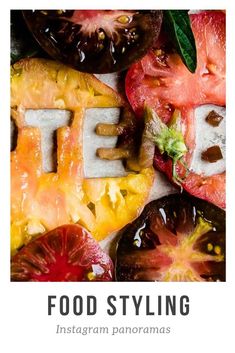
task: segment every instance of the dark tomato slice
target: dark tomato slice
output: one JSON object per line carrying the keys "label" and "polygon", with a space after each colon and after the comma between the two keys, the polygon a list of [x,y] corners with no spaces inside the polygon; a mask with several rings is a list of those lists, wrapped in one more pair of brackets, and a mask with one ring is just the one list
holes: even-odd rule
{"label": "dark tomato slice", "polygon": [[[185,158],[185,161],[189,167],[195,146],[194,110],[198,106],[205,104],[213,104],[221,106],[225,106],[225,13],[217,11],[205,11],[197,14],[190,15],[191,23],[196,42],[198,67],[195,74],[190,73],[184,65],[177,54],[165,52],[162,47],[150,52],[141,60],[131,66],[127,74],[125,87],[127,96],[132,107],[138,116],[141,117],[143,113],[143,109],[145,104],[154,109],[165,123],[169,121],[175,109],[179,109],[182,117],[181,121],[185,142],[188,148],[188,152]],[[207,177],[191,173],[182,185],[187,191],[196,196],[207,200],[223,208],[225,207],[225,174],[215,175]],[[161,155],[157,151],[155,161],[155,167],[165,172],[171,180],[172,174],[171,161]],[[183,170],[181,176],[186,175]]]}
{"label": "dark tomato slice", "polygon": [[29,31],[25,22],[22,15],[22,11],[18,10],[11,10],[11,65],[23,58],[42,55],[42,50]]}
{"label": "dark tomato slice", "polygon": [[108,255],[103,252],[99,245],[83,227],[76,225],[64,225],[53,230],[34,240],[25,246],[12,258],[11,269],[11,281],[29,281],[52,282],[83,281],[112,281],[113,266],[112,262]]}
{"label": "dark tomato slice", "polygon": [[24,14],[27,24],[37,40],[46,52],[54,58],[63,62],[81,71],[93,73],[108,73],[123,70],[136,60],[143,57],[158,37],[160,31],[162,20],[162,11],[112,10],[60,10],[32,11],[26,10]]}
{"label": "dark tomato slice", "polygon": [[116,269],[116,277],[118,281],[214,281],[225,281],[225,212],[219,208],[205,201],[192,197],[184,195],[171,195],[152,202],[147,205],[139,218],[131,224],[126,227],[119,241],[117,250]]}

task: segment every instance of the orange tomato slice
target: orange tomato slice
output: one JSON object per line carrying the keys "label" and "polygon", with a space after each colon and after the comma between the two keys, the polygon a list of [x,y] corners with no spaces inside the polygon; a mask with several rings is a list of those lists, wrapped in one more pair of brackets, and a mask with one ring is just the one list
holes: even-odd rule
{"label": "orange tomato slice", "polygon": [[[18,128],[17,147],[11,154],[11,248],[13,252],[36,236],[64,224],[78,223],[86,227],[98,241],[103,239],[113,232],[118,230],[138,216],[144,205],[153,182],[154,173],[152,168],[142,170],[138,173],[118,178],[84,179],[83,170],[82,136],[84,112],[86,108],[103,107],[121,107],[126,104],[119,94],[90,74],[82,73],[56,62],[43,59],[24,59],[12,66],[11,85],[11,100],[12,116]],[[57,130],[57,172],[45,173],[42,168],[41,136],[39,128],[26,126],[25,113],[26,109],[63,109],[70,110],[73,114],[73,120],[70,126],[62,127]]]}

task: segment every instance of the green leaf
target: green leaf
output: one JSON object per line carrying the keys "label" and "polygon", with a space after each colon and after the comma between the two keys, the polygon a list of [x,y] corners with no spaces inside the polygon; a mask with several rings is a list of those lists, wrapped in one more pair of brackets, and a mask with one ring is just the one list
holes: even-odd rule
{"label": "green leaf", "polygon": [[189,16],[187,10],[164,10],[164,23],[166,28],[170,35],[174,45],[179,55],[181,56],[182,60],[190,72],[194,73],[196,71],[197,63],[197,59],[195,39],[191,28]]}

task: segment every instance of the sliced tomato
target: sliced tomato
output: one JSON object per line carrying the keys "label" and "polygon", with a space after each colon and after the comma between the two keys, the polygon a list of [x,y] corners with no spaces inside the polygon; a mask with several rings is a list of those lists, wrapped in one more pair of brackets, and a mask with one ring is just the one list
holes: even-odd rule
{"label": "sliced tomato", "polygon": [[11,277],[12,281],[33,281],[48,282],[87,281],[112,281],[113,264],[109,256],[102,251],[99,245],[85,229],[77,225],[64,225],[53,230],[34,240],[24,247],[13,257],[11,267]]}
{"label": "sliced tomato", "polygon": [[163,56],[158,56],[158,50],[152,51],[146,55],[143,59],[132,65],[127,74],[126,79],[126,94],[134,110],[138,116],[142,116],[143,112],[144,104],[154,108],[164,121],[167,122],[171,116],[172,106],[176,108],[188,107],[191,108],[203,104],[212,103],[220,105],[225,105],[225,14],[221,12],[207,11],[197,14],[190,15],[192,29],[196,40],[198,66],[195,74],[190,73],[181,60],[178,54],[174,53]]}
{"label": "sliced tomato", "polygon": [[[144,206],[152,185],[154,176],[153,168],[142,169],[139,173],[130,174],[125,177],[85,179],[83,171],[83,147],[82,140],[85,109],[98,107],[124,107],[126,103],[119,94],[90,74],[79,72],[57,62],[43,59],[26,59],[18,62],[12,67],[11,88],[11,100],[12,116],[18,129],[17,147],[11,154],[11,248],[13,253],[34,237],[64,224],[78,223],[87,228],[96,240],[102,240],[113,232],[118,230],[137,217]],[[57,172],[45,173],[42,167],[42,153],[40,129],[28,126],[25,117],[26,109],[65,109],[73,112],[73,118],[70,126],[65,126],[57,130]]]}
{"label": "sliced tomato", "polygon": [[149,203],[145,208],[140,217],[128,226],[124,231],[118,244],[116,266],[116,277],[118,281],[161,281],[165,282],[176,281],[225,281],[225,212],[219,208],[205,201],[190,196],[182,195],[170,195]]}
{"label": "sliced tomato", "polygon": [[151,47],[153,42],[157,40],[160,31],[162,20],[162,11],[110,10],[59,10],[35,11],[26,10],[24,16],[29,28],[39,43],[46,52],[56,60],[59,60],[83,72],[100,73],[108,73],[123,70],[136,60],[142,57]]}
{"label": "sliced tomato", "polygon": [[[195,145],[194,112],[195,108],[204,104],[213,104],[225,106],[225,13],[216,11],[206,11],[196,14],[190,15],[191,23],[196,42],[198,66],[195,74],[190,73],[182,62],[180,58],[176,53],[162,54],[161,49],[149,52],[142,60],[132,65],[127,74],[126,79],[126,94],[138,118],[142,116],[145,103],[156,111],[163,121],[167,123],[171,117],[174,110],[179,109],[182,115],[182,128],[187,146],[189,151],[186,157],[186,161],[189,166]],[[225,189],[224,182],[225,178],[224,174],[219,176],[205,177],[190,174],[182,185],[188,191],[194,195],[208,200],[221,207],[225,207]],[[167,161],[159,155],[155,159],[155,165],[167,173],[171,180],[173,174],[169,168],[170,162],[165,167],[161,166]],[[197,188],[201,184],[205,186]],[[213,182],[216,177],[217,183]]]}
{"label": "sliced tomato", "polygon": [[[176,168],[177,174],[183,178],[182,186],[184,190],[195,196],[213,203],[219,207],[224,208],[226,207],[226,198],[225,200],[226,192],[226,177],[225,173],[217,174],[208,177],[191,172],[190,172],[185,179],[184,176],[186,172],[182,165],[178,164]],[[172,160],[161,155],[160,153],[156,152],[154,159],[154,166],[159,170],[163,172],[167,175],[170,180],[172,179]]]}

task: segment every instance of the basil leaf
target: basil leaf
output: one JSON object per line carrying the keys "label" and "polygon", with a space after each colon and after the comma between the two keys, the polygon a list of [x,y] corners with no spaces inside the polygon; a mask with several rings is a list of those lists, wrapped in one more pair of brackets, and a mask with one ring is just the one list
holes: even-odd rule
{"label": "basil leaf", "polygon": [[197,65],[197,59],[195,39],[191,28],[189,16],[187,10],[164,10],[164,22],[165,26],[171,37],[174,45],[179,55],[181,56],[182,60],[190,72],[194,73],[196,69]]}

